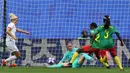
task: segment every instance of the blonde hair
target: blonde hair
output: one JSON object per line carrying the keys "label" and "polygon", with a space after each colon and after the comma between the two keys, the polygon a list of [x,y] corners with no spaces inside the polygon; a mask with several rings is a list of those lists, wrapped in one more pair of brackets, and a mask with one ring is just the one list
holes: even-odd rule
{"label": "blonde hair", "polygon": [[10,16],[10,20],[17,19],[18,18],[15,14],[11,13],[9,14]]}

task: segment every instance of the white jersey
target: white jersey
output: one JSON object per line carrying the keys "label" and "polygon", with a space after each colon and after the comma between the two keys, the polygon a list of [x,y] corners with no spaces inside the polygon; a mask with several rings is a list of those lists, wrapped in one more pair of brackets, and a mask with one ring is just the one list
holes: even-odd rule
{"label": "white jersey", "polygon": [[[15,46],[15,41],[12,37],[7,34],[6,41],[6,45],[8,48],[10,52],[19,51],[16,45]],[[9,23],[7,27],[7,28],[11,28],[11,31],[10,31],[13,36],[15,36],[16,30],[15,24],[13,23]]]}
{"label": "white jersey", "polygon": [[[13,23],[9,23],[7,27],[7,28],[11,28],[11,31],[10,31],[13,36],[15,36],[16,30],[15,24]],[[7,34],[6,41],[11,41],[9,40],[15,41],[12,37]]]}

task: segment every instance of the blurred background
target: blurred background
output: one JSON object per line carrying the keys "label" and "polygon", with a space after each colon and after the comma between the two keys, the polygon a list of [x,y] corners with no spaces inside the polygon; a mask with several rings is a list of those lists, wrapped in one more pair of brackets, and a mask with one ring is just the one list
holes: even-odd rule
{"label": "blurred background", "polygon": [[[0,0],[0,59],[5,58],[3,57],[8,57],[8,51],[5,45],[5,34],[4,34],[6,27],[10,21],[9,17],[9,13],[13,13],[19,17],[19,19],[17,27],[31,32],[29,36],[24,34],[18,33],[17,32],[17,36],[19,39],[16,44],[20,50],[21,54],[21,58],[17,60],[17,62],[20,66],[23,65],[40,66],[44,66],[43,62],[44,63],[46,63],[46,59],[50,57],[56,58],[57,63],[60,59],[61,59],[64,53],[67,49],[66,48],[65,41],[67,40],[72,41],[75,46],[75,47],[79,47],[88,43],[90,38],[86,38],[88,39],[86,42],[86,39],[82,39],[81,33],[84,30],[86,30],[88,35],[89,33],[89,24],[92,22],[96,22],[100,26],[103,22],[103,16],[108,14],[111,18],[111,24],[116,27],[119,31],[123,39],[126,46],[127,47],[120,47],[118,42],[115,37],[115,39],[118,50],[118,55],[121,59],[123,66],[130,66],[129,62],[128,61],[130,58],[130,22],[129,24],[130,18],[130,0]],[[95,62],[91,64],[88,61],[84,64],[90,65],[103,66],[97,61],[95,61]],[[114,64],[112,60],[110,60],[110,64],[114,66]],[[81,37],[81,39],[76,39],[80,37]]]}

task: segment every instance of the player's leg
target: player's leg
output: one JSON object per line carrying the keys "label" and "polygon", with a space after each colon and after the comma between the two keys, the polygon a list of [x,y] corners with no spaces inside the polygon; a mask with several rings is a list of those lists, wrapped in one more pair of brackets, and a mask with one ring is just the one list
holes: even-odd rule
{"label": "player's leg", "polygon": [[[9,66],[13,63],[12,62],[12,61],[9,62],[5,64],[8,66]],[[9,57],[13,56],[12,55],[11,51],[10,53],[9,51]]]}
{"label": "player's leg", "polygon": [[71,65],[73,63],[75,59],[80,55],[78,54],[85,52],[86,53],[90,52],[89,51],[90,46],[88,45],[83,46],[81,49],[79,49],[77,50],[72,57],[72,59],[70,61]]}
{"label": "player's leg", "polygon": [[110,55],[108,51],[106,50],[107,61],[108,60],[110,60]]}
{"label": "player's leg", "polygon": [[83,58],[85,58],[87,60],[91,61],[96,60],[94,58],[89,55],[85,53],[82,53]]}
{"label": "player's leg", "polygon": [[57,64],[54,65],[48,67],[50,68],[62,68],[63,66],[63,64],[61,63]]}
{"label": "player's leg", "polygon": [[12,51],[12,56],[8,57],[10,58],[5,59],[5,62],[9,62],[14,60],[20,57],[20,52],[18,51],[14,51],[13,53]]}
{"label": "player's leg", "polygon": [[78,58],[80,59],[77,59],[77,63],[79,64],[83,64],[83,63],[85,59],[84,55],[82,55]]}
{"label": "player's leg", "polygon": [[48,67],[51,68],[63,68],[68,67],[68,63],[60,63],[56,64]]}
{"label": "player's leg", "polygon": [[[11,67],[16,67],[17,65],[15,62],[15,60],[8,62],[8,66]],[[10,53],[9,57],[13,56],[12,55],[12,53]]]}
{"label": "player's leg", "polygon": [[72,68],[81,68],[82,65],[85,59],[83,55],[79,56],[81,57],[76,58],[74,62],[72,64]]}
{"label": "player's leg", "polygon": [[107,63],[110,58],[109,52],[106,50],[104,51],[106,55],[103,57],[103,61]]}
{"label": "player's leg", "polygon": [[122,72],[124,70],[120,61],[119,57],[117,56],[116,47],[114,46],[113,48],[109,49],[109,51],[112,56],[119,67]]}
{"label": "player's leg", "polygon": [[106,55],[105,51],[103,50],[96,50],[95,53],[96,56],[99,60],[105,67],[110,68],[110,67],[107,62],[105,62],[103,61],[103,57],[107,56]]}
{"label": "player's leg", "polygon": [[99,50],[100,54],[100,58],[101,57],[103,62],[108,63],[107,58],[106,50]]}
{"label": "player's leg", "polygon": [[15,51],[12,53],[13,55],[6,59],[3,59],[2,62],[2,67],[8,62],[10,62],[18,58],[19,56],[20,58],[20,52],[19,51]]}
{"label": "player's leg", "polygon": [[15,42],[11,41],[7,42],[6,43],[6,44],[12,55],[13,56],[8,57],[10,58],[4,59],[2,61],[2,67],[7,63],[5,62],[9,62],[14,60],[20,57],[20,53],[18,49],[15,44]]}
{"label": "player's leg", "polygon": [[77,59],[72,63],[72,68],[80,68],[82,65],[85,59],[90,60],[88,61],[93,61],[94,59],[92,57],[85,53],[84,54],[83,52],[79,58],[75,58]]}

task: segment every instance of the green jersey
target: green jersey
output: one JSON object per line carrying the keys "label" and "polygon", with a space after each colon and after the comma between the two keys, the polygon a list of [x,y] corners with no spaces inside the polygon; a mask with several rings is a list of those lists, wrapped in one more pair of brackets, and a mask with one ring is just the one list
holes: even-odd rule
{"label": "green jersey", "polygon": [[[79,48],[73,48],[71,51],[69,50],[66,52],[60,62],[64,63],[67,59],[68,63],[71,59],[73,55],[78,49]],[[79,56],[74,60],[78,60],[77,63],[82,55],[83,56],[84,56],[85,59],[90,60],[91,60],[91,57],[87,55],[84,55],[87,53],[80,53]]]}
{"label": "green jersey", "polygon": [[119,36],[119,34],[118,30],[114,27],[113,26],[109,26],[109,29],[104,29],[104,25],[100,26],[99,26],[96,31],[97,34],[98,32],[100,37],[99,38],[100,45],[99,46],[100,48],[98,49],[108,49],[113,47],[114,45],[114,41],[112,35],[113,33],[117,33]]}
{"label": "green jersey", "polygon": [[[99,45],[100,44],[99,41],[99,35],[98,33],[95,40],[92,44],[92,38],[94,37],[90,37],[90,43],[93,48],[99,48],[98,44]],[[90,29],[90,34],[93,35],[96,33],[96,28],[91,30]]]}

